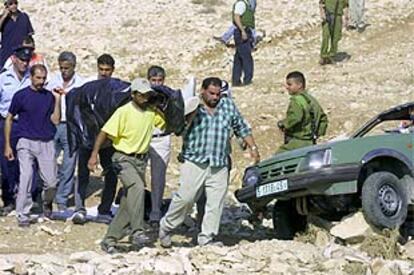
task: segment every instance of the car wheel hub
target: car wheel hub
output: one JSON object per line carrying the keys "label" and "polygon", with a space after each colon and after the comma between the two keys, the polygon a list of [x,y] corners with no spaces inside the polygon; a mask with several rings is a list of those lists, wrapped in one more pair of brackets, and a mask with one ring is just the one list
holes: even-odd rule
{"label": "car wheel hub", "polygon": [[387,216],[391,216],[395,215],[398,211],[400,207],[401,201],[399,196],[395,189],[391,186],[389,185],[385,185],[380,188],[378,195],[379,195],[379,201],[381,209],[382,212]]}

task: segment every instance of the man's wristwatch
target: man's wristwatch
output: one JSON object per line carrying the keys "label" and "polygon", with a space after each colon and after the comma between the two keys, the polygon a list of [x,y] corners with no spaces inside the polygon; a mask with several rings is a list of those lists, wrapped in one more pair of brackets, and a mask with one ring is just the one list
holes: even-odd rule
{"label": "man's wristwatch", "polygon": [[255,145],[250,147],[251,151],[257,151],[258,149],[259,148]]}

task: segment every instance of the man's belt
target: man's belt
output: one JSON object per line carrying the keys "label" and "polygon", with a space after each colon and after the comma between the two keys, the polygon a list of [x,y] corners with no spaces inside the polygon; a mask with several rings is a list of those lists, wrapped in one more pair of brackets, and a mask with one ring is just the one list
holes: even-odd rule
{"label": "man's belt", "polygon": [[154,134],[153,133],[152,138],[157,138],[167,136],[171,134],[172,133],[165,132],[165,133]]}
{"label": "man's belt", "polygon": [[124,153],[126,156],[133,157],[137,159],[143,160],[147,158],[148,154],[149,153],[143,153],[145,154],[140,153],[136,153],[126,154]]}

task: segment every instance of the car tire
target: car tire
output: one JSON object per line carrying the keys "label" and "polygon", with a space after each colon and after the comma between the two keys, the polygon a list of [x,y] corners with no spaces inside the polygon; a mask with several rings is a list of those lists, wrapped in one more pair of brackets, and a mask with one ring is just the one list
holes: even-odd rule
{"label": "car tire", "polygon": [[293,199],[288,201],[277,201],[274,206],[272,215],[273,223],[275,238],[282,240],[292,240],[296,233],[300,232],[305,230],[307,225],[307,220],[306,216],[301,215],[297,212]]}
{"label": "car tire", "polygon": [[366,220],[371,224],[380,229],[387,228],[392,229],[399,228],[404,222],[406,220],[408,207],[408,193],[407,186],[393,174],[389,172],[375,172],[368,177],[363,184],[361,197],[363,213]]}

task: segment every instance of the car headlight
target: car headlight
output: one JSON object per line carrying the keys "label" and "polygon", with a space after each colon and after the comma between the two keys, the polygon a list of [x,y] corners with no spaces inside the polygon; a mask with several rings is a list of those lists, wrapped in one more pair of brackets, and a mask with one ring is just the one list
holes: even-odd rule
{"label": "car headlight", "polygon": [[301,171],[310,170],[315,170],[320,168],[326,166],[330,165],[332,160],[332,152],[330,148],[328,149],[310,152],[307,154],[303,163],[301,166]]}
{"label": "car headlight", "polygon": [[261,175],[259,171],[258,167],[253,166],[246,169],[243,178],[243,187],[249,186],[253,186],[257,184],[261,179]]}

